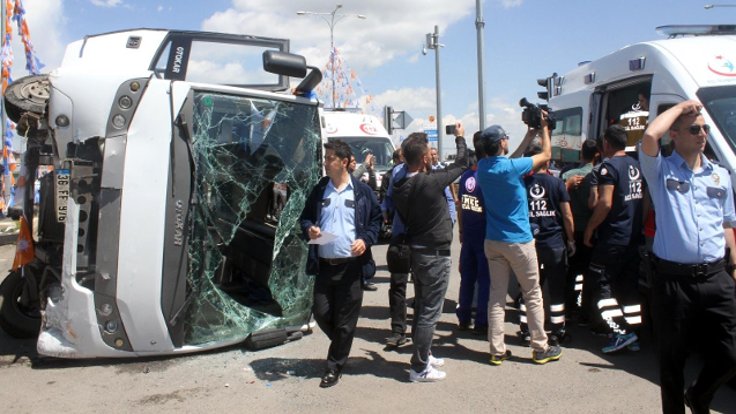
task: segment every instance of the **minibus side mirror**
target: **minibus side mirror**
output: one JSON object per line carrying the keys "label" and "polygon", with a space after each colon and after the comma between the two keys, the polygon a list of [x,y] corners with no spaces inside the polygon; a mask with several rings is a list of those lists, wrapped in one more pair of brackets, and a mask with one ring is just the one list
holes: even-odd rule
{"label": "minibus side mirror", "polygon": [[263,69],[268,72],[280,75],[302,78],[306,77],[307,71],[306,59],[300,55],[278,51],[271,50],[263,52]]}

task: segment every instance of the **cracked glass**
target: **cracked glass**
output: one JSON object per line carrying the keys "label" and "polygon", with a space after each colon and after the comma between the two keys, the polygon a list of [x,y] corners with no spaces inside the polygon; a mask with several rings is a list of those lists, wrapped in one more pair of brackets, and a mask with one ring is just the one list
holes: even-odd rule
{"label": "cracked glass", "polygon": [[197,345],[241,339],[248,333],[267,328],[298,326],[308,322],[311,306],[313,278],[306,274],[307,244],[301,239],[298,219],[309,193],[319,178],[321,144],[318,109],[316,105],[199,91],[195,91],[193,97],[194,109],[192,149],[195,168],[192,223],[188,249],[188,304],[185,311],[186,345]]}

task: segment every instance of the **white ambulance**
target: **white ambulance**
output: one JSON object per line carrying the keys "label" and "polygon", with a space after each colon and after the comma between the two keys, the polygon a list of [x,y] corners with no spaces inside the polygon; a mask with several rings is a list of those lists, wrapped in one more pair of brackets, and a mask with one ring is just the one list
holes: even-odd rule
{"label": "white ambulance", "polygon": [[608,126],[615,123],[622,124],[629,133],[629,145],[634,145],[641,137],[648,121],[652,120],[660,113],[677,103],[689,99],[697,99],[703,103],[705,122],[712,126],[706,155],[714,157],[732,172],[736,166],[736,62],[736,25],[686,25],[658,27],[658,32],[667,35],[667,39],[639,43],[627,46],[595,61],[581,63],[578,67],[563,76],[554,75],[539,83],[547,86],[549,101],[557,120],[557,125],[552,135],[554,159],[561,161],[577,161],[582,142],[587,139],[599,139]]}
{"label": "white ambulance", "polygon": [[330,141],[339,139],[349,145],[356,159],[356,163],[361,164],[369,153],[373,154],[375,158],[375,164],[377,185],[380,189],[382,175],[393,166],[392,157],[395,148],[390,136],[379,119],[372,115],[336,110],[324,111],[324,136]]}

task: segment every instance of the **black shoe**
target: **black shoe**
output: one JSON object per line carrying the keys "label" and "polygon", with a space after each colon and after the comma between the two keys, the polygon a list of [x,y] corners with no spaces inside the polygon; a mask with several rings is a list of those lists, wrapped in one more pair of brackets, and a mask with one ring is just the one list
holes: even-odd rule
{"label": "black shoe", "polygon": [[470,330],[470,323],[468,322],[459,322],[457,328],[458,331],[466,331]]}
{"label": "black shoe", "polygon": [[526,346],[530,346],[530,340],[531,342],[530,333],[527,331],[521,331],[517,332],[517,337],[518,337],[521,344],[521,345]]}
{"label": "black shoe", "polygon": [[392,348],[396,348],[401,346],[408,342],[409,340],[404,334],[394,333],[386,339],[386,346]]}
{"label": "black shoe", "polygon": [[684,397],[685,403],[691,410],[692,414],[697,414],[710,413],[708,405],[704,404],[697,399],[693,392],[692,386],[686,390]]}
{"label": "black shoe", "polygon": [[548,339],[548,343],[551,345],[558,346],[563,342],[566,337],[566,333],[565,329],[560,331],[554,332],[549,335]]}
{"label": "black shoe", "polygon": [[488,325],[475,325],[472,332],[476,335],[483,336],[487,336],[488,332]]}
{"label": "black shoe", "polygon": [[322,388],[326,388],[331,387],[337,384],[341,376],[340,370],[330,370],[328,369],[322,377],[321,381],[319,386]]}
{"label": "black shoe", "polygon": [[362,289],[365,291],[377,291],[378,288],[377,287],[374,283],[370,282],[366,282],[362,284]]}

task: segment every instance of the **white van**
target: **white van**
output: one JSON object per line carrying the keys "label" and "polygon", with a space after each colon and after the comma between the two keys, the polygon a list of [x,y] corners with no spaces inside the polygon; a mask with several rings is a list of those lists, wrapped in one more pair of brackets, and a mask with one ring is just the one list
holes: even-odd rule
{"label": "white van", "polygon": [[[736,25],[686,25],[682,26],[664,26],[656,29],[670,38],[630,45],[594,61],[582,63],[576,68],[563,76],[553,75],[547,79],[549,103],[557,119],[557,125],[552,134],[553,158],[560,161],[577,161],[582,142],[586,139],[598,139],[610,124],[621,123],[629,133],[629,145],[634,145],[641,137],[648,121],[675,104],[688,99],[697,99],[703,103],[705,121],[712,126],[708,141],[707,155],[714,157],[732,172],[736,166],[736,70]],[[639,93],[649,97],[648,102],[639,103]]]}
{"label": "white van", "polygon": [[375,166],[377,174],[377,185],[380,189],[382,174],[392,167],[392,156],[395,149],[390,136],[379,119],[371,115],[341,111],[324,111],[324,134],[328,141],[340,139],[350,146],[358,164],[363,162],[367,154],[372,153],[375,157]]}

